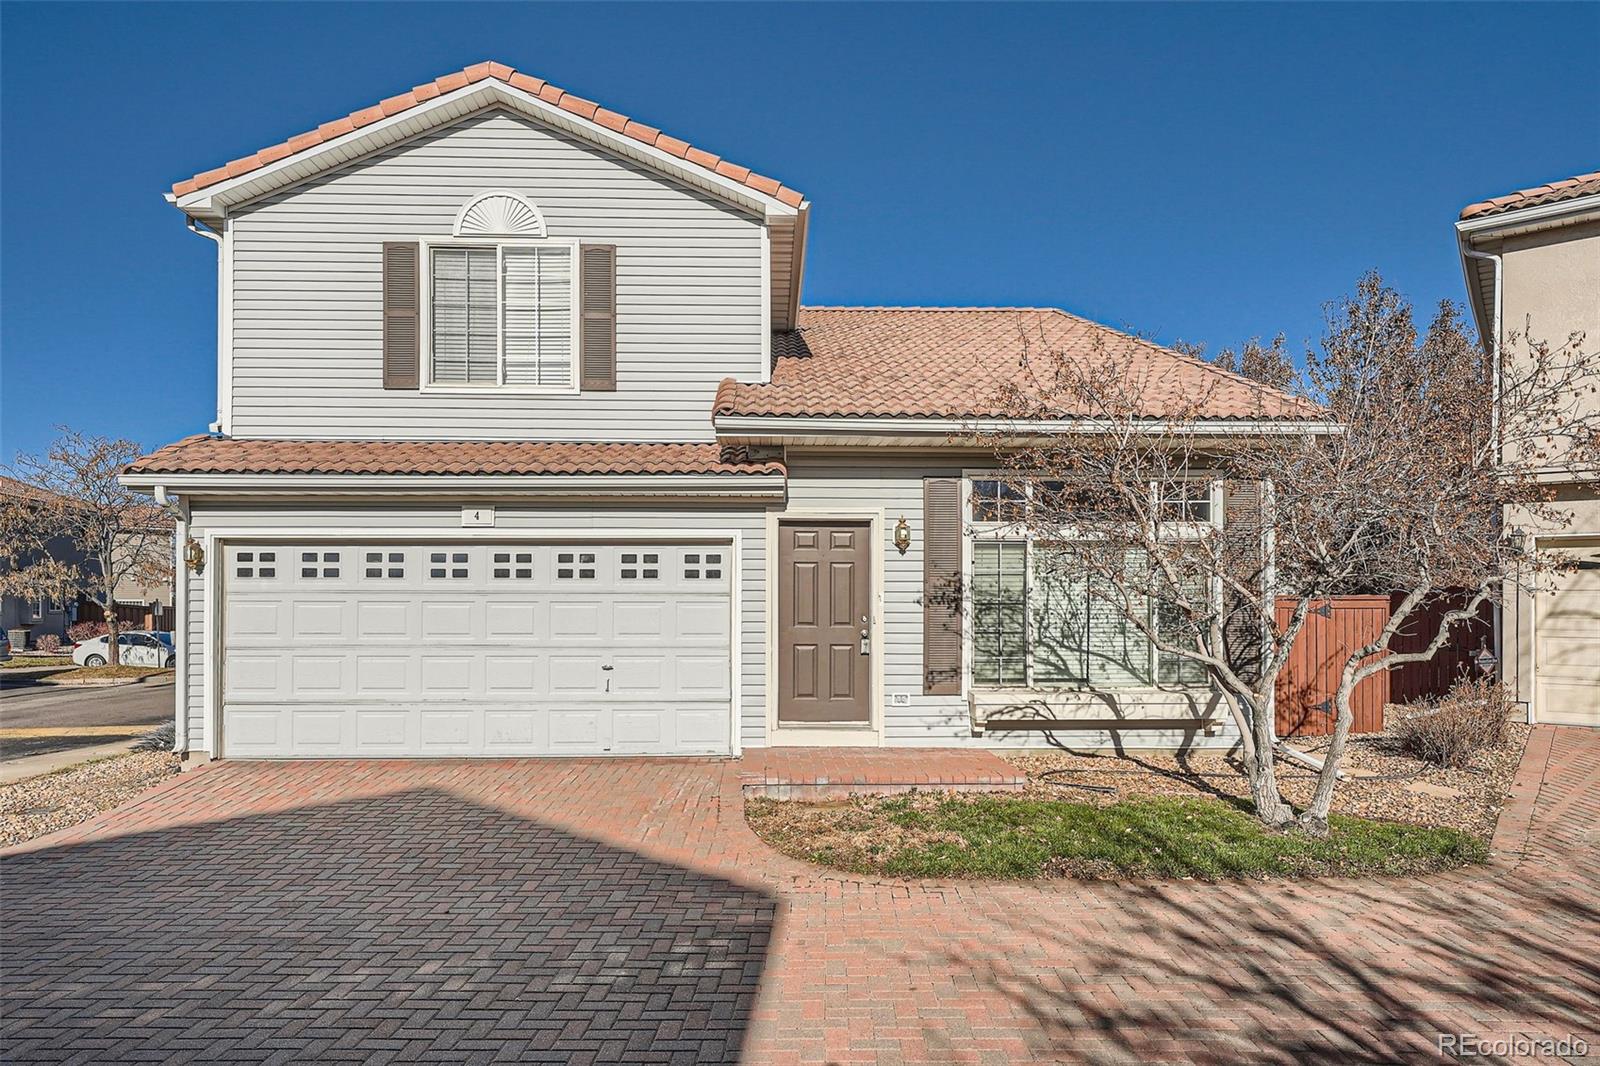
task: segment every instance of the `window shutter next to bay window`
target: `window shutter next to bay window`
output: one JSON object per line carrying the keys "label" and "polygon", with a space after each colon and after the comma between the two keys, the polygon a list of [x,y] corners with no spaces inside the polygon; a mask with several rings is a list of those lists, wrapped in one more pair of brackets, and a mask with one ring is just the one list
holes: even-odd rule
{"label": "window shutter next to bay window", "polygon": [[383,388],[414,390],[420,386],[420,248],[415,242],[385,242],[382,247],[383,282],[382,378]]}
{"label": "window shutter next to bay window", "polygon": [[587,391],[616,391],[616,245],[585,244],[580,247],[579,299],[580,303],[580,389]]}
{"label": "window shutter next to bay window", "polygon": [[924,693],[929,694],[960,694],[962,689],[962,517],[961,480],[957,478],[924,478],[924,518],[923,647]]}

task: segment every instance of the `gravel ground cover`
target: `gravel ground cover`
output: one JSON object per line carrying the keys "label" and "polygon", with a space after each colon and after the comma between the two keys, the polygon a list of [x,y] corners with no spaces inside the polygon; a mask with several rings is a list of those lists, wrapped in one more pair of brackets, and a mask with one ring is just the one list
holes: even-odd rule
{"label": "gravel ground cover", "polygon": [[79,823],[123,803],[180,771],[180,758],[169,752],[137,752],[98,760],[0,787],[0,848],[14,845]]}
{"label": "gravel ground cover", "polygon": [[[1342,766],[1355,772],[1336,789],[1334,813],[1434,827],[1460,829],[1488,840],[1515,774],[1530,727],[1513,723],[1506,746],[1479,752],[1465,769],[1442,769],[1406,755],[1388,733],[1351,736]],[[1248,785],[1234,763],[1221,753],[1178,755],[1130,752],[1126,754],[1053,752],[1003,753],[1007,759],[1030,776],[1027,794],[1086,802],[1109,803],[1133,797],[1206,795],[1248,799]],[[1317,779],[1314,771],[1280,759],[1277,764],[1281,790],[1290,804],[1307,804]],[[1326,746],[1326,738],[1310,738],[1292,743],[1297,749],[1318,755]]]}

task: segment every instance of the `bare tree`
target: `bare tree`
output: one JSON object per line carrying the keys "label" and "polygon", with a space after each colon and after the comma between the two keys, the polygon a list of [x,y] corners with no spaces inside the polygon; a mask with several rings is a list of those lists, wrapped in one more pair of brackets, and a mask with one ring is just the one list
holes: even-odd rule
{"label": "bare tree", "polygon": [[[1272,700],[1279,676],[1311,610],[1325,597],[1354,592],[1392,592],[1397,602],[1380,636],[1345,659],[1333,698],[1334,728],[1313,799],[1297,819],[1308,831],[1324,834],[1359,683],[1376,672],[1431,658],[1450,642],[1452,626],[1471,620],[1511,582],[1535,586],[1569,561],[1504,535],[1502,517],[1508,506],[1557,529],[1566,519],[1551,503],[1550,468],[1594,468],[1600,404],[1578,402],[1600,384],[1600,364],[1574,335],[1558,345],[1512,339],[1497,370],[1448,303],[1419,332],[1408,304],[1374,273],[1361,279],[1356,294],[1329,306],[1326,335],[1283,389],[1255,380],[1240,411],[1240,379],[1218,373],[1209,386],[1176,388],[1170,372],[1134,350],[1032,356],[1006,391],[1007,429],[989,435],[1028,532],[1041,584],[1079,589],[1087,611],[1114,614],[1136,655],[1148,654],[1150,684],[1212,687],[1240,726],[1243,763],[1259,818],[1282,827],[1296,820],[1277,788]],[[1257,419],[1261,430],[1244,435],[1215,433],[1210,418],[1225,391],[1237,416]],[[1021,427],[1040,417],[1085,419],[1093,431],[1042,439]],[[1281,378],[1282,342],[1254,348],[1252,377]],[[1083,630],[1080,617],[1036,617],[1036,628]],[[1434,626],[1419,651],[1394,650],[1423,625]]]}
{"label": "bare tree", "polygon": [[0,498],[0,536],[3,540],[6,566],[0,576],[0,589],[11,594],[68,601],[81,594],[102,608],[109,633],[108,662],[119,664],[118,628],[114,592],[124,583],[154,584],[170,579],[174,563],[173,524],[149,498],[120,486],[116,476],[143,452],[135,442],[87,436],[65,428],[43,455],[21,454],[9,472],[18,484]]}

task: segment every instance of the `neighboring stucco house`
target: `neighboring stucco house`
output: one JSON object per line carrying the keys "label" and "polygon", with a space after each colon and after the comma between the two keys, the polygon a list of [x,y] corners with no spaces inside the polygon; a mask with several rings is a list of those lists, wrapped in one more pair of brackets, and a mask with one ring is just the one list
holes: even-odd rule
{"label": "neighboring stucco house", "polygon": [[[1600,343],[1600,171],[1468,205],[1455,225],[1470,302],[1482,336],[1498,347],[1513,333],[1559,344],[1575,332],[1585,333],[1584,349],[1592,353]],[[1553,465],[1549,475],[1559,504],[1571,521],[1560,529],[1543,528],[1524,513],[1507,513],[1506,527],[1575,555],[1579,567],[1536,596],[1509,587],[1499,623],[1503,675],[1533,722],[1600,726],[1600,486],[1592,470],[1573,471]],[[1575,402],[1594,404],[1594,396],[1579,396]]]}
{"label": "neighboring stucco house", "polygon": [[[485,62],[175,185],[169,199],[219,251],[218,423],[138,461],[124,480],[176,506],[193,565],[180,570],[179,749],[199,755],[250,757],[653,753],[724,754],[764,745],[1012,745],[1044,742],[1045,732],[990,729],[985,708],[1030,701],[1062,719],[1085,747],[1110,741],[1106,720],[1131,720],[1117,738],[1130,745],[1231,744],[1233,731],[1214,692],[1184,683],[1121,626],[1086,606],[1084,630],[1045,636],[1028,629],[1029,544],[1008,538],[984,499],[992,457],[951,437],[998,413],[991,398],[1032,347],[1131,353],[1168,398],[1210,395],[1208,425],[1217,435],[1259,432],[1263,419],[1305,421],[1313,409],[1206,364],[1054,309],[801,308],[810,203],[793,189],[507,67]],[[1204,519],[1223,526],[1258,499],[1213,486]],[[949,587],[1016,608],[977,613],[924,592]],[[1029,657],[1042,647],[1056,672],[1045,679]]]}

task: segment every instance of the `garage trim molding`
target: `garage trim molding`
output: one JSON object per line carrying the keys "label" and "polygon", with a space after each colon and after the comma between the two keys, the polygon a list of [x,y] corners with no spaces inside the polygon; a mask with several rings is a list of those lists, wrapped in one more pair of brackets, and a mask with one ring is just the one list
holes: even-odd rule
{"label": "garage trim molding", "polygon": [[[1528,602],[1528,638],[1530,676],[1527,680],[1527,722],[1531,725],[1540,723],[1538,668],[1540,607],[1539,596],[1533,595]],[[1600,538],[1600,531],[1580,531],[1567,530],[1559,532],[1540,532],[1529,534],[1527,539],[1532,541],[1536,547],[1552,541],[1558,549],[1562,543]],[[1519,662],[1519,673],[1523,665]]]}
{"label": "garage trim molding", "polygon": [[220,698],[222,588],[221,548],[235,542],[301,542],[354,541],[363,543],[453,541],[568,543],[576,541],[615,542],[642,542],[726,544],[730,546],[729,593],[730,627],[730,753],[735,759],[742,754],[742,699],[741,686],[743,642],[741,638],[742,536],[740,530],[622,529],[480,529],[438,526],[378,532],[369,528],[259,529],[220,527],[203,531],[204,552],[215,577],[207,581],[201,639],[207,659],[203,675],[202,712],[206,726],[205,749],[211,759],[221,758],[222,702]]}

